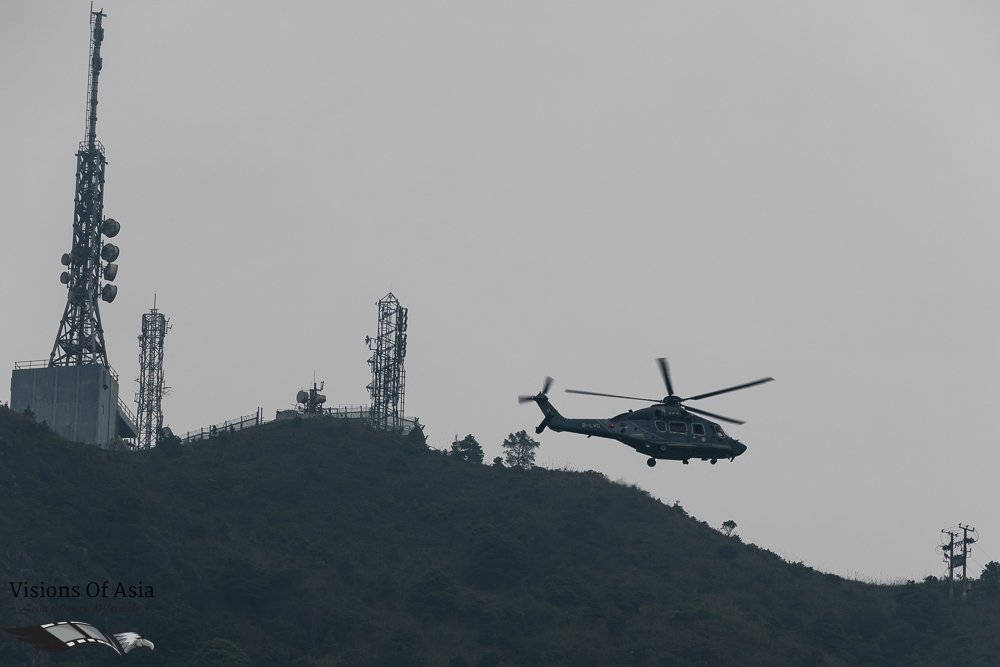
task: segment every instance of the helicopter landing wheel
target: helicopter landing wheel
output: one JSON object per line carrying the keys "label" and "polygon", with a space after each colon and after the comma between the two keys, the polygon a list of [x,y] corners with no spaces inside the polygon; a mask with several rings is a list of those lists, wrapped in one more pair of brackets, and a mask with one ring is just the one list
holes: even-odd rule
{"label": "helicopter landing wheel", "polygon": [[715,465],[717,463],[717,459],[714,458],[709,462],[713,465]]}
{"label": "helicopter landing wheel", "polygon": [[656,465],[656,460],[653,458],[649,458],[646,462],[648,466],[652,468]]}

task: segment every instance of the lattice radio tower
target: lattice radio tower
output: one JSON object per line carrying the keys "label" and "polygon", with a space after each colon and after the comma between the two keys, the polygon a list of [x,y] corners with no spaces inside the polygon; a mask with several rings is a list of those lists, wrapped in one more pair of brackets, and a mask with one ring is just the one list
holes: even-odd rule
{"label": "lattice radio tower", "polygon": [[407,309],[402,307],[391,292],[377,302],[379,313],[378,333],[376,337],[366,337],[366,342],[373,353],[368,361],[372,372],[372,381],[367,387],[372,400],[370,415],[373,428],[381,430],[403,430],[404,423],[405,375],[404,363],[406,351]]}
{"label": "lattice radio tower", "polygon": [[140,374],[137,380],[139,387],[136,397],[137,405],[137,428],[136,449],[149,449],[157,445],[163,425],[162,400],[165,392],[163,363],[164,353],[164,339],[171,327],[167,318],[157,310],[154,296],[154,305],[150,312],[143,314],[141,334],[138,339],[140,343]]}
{"label": "lattice radio tower", "polygon": [[[99,299],[111,303],[117,295],[117,287],[110,283],[117,277],[118,265],[114,263],[120,253],[118,247],[102,240],[118,235],[120,224],[113,219],[103,217],[103,202],[106,162],[103,145],[96,138],[99,75],[102,67],[101,49],[104,33],[102,25],[103,11],[91,12],[91,39],[85,138],[77,153],[75,208],[71,251],[62,255],[62,263],[66,268],[59,280],[68,287],[68,298],[49,361],[49,366],[71,366],[97,364],[109,367],[99,307]],[[102,279],[108,282],[102,288]]]}

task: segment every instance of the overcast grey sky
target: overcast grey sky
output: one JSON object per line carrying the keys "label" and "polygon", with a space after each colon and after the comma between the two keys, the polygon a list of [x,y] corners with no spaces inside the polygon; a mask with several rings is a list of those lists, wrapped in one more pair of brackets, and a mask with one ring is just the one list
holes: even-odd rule
{"label": "overcast grey sky", "polygon": [[[375,302],[391,289],[410,310],[406,408],[426,424],[431,445],[445,449],[455,435],[475,434],[492,459],[506,433],[536,426],[539,412],[514,400],[554,376],[553,403],[568,417],[607,417],[642,403],[563,394],[565,387],[653,397],[664,394],[654,358],[668,356],[677,393],[691,395],[770,375],[775,383],[699,402],[699,407],[748,420],[730,431],[750,446],[737,462],[645,465],[644,457],[612,441],[545,432],[538,458],[546,466],[597,470],[635,484],[715,525],[732,518],[745,539],[825,571],[857,576],[917,578],[944,570],[935,549],[941,528],[968,521],[983,534],[972,569],[1000,556],[1000,519],[996,514],[998,354],[997,186],[1000,170],[999,6],[988,2],[288,2],[242,2],[107,3],[98,129],[109,160],[104,212],[122,222],[118,300],[102,309],[111,363],[121,372],[125,398],[135,391],[140,316],[156,298],[175,326],[166,341],[166,422],[181,432],[242,414],[286,408],[314,376],[326,380],[330,404],[367,403],[366,334],[375,333]],[[0,366],[49,355],[65,301],[58,258],[71,244],[75,150],[84,133],[89,2],[5,0],[1,25],[0,183],[3,219]]]}

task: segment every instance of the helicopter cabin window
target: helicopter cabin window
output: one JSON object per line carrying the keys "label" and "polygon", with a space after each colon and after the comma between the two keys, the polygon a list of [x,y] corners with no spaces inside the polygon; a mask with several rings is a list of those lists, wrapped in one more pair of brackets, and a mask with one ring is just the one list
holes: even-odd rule
{"label": "helicopter cabin window", "polygon": [[655,424],[657,430],[662,432],[667,430],[666,429],[666,423],[663,421],[656,421]]}
{"label": "helicopter cabin window", "polygon": [[687,430],[687,425],[682,422],[669,422],[669,432],[673,434],[686,434]]}
{"label": "helicopter cabin window", "polygon": [[700,436],[704,436],[705,432],[704,425],[699,423],[692,423],[691,428],[692,434]]}

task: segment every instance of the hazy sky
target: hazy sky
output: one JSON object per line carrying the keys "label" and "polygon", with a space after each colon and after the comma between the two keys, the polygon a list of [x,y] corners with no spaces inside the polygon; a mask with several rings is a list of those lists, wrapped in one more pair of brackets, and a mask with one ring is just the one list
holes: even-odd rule
{"label": "hazy sky", "polygon": [[[1000,128],[1000,6],[987,2],[288,2],[240,2],[107,3],[97,134],[108,150],[105,214],[122,222],[118,299],[102,308],[110,357],[129,400],[135,391],[140,317],[156,299],[175,326],[166,339],[166,422],[179,433],[257,410],[286,409],[314,376],[326,381],[330,405],[368,403],[365,335],[376,332],[376,301],[390,290],[410,309],[406,412],[424,421],[432,446],[446,448],[456,434],[474,433],[492,459],[506,434],[538,424],[536,406],[516,404],[516,394],[538,391],[546,374],[556,377],[551,400],[568,417],[607,417],[643,403],[563,394],[565,387],[653,397],[665,393],[653,359],[668,356],[678,394],[692,395],[772,374],[777,382],[699,402],[698,407],[748,420],[728,430],[750,446],[736,462],[646,465],[644,457],[613,441],[545,432],[538,459],[545,466],[598,470],[684,507],[714,526],[732,518],[745,539],[825,571],[856,576],[915,578],[940,573],[939,530],[963,521],[981,530],[971,571],[1000,556],[1000,518],[997,514],[998,281]],[[58,257],[71,245],[75,151],[84,134],[89,1],[5,0],[1,20],[0,195],[3,217],[0,366],[49,356],[65,302]]]}

